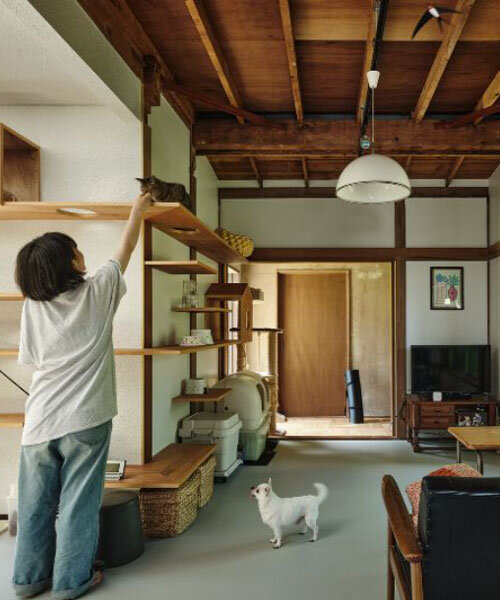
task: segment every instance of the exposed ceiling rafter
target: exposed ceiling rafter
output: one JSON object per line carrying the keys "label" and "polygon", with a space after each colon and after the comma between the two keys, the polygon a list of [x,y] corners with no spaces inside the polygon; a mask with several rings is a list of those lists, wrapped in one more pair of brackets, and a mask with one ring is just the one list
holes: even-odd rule
{"label": "exposed ceiling rafter", "polygon": [[303,123],[304,118],[304,114],[301,90],[298,69],[293,29],[289,0],[279,0],[282,26],[285,42],[290,80],[291,87],[294,101],[296,115],[298,123]]}
{"label": "exposed ceiling rafter", "polygon": [[257,161],[255,157],[249,157],[249,161],[250,163],[256,179],[260,188],[263,188],[263,179],[258,166]]}
{"label": "exposed ceiling rafter", "polygon": [[[240,96],[235,83],[216,37],[202,1],[200,0],[185,0],[186,6],[202,41],[203,45],[216,72],[220,82],[229,101],[232,106],[241,108],[242,104]],[[238,122],[243,123],[245,119],[240,115],[236,115]]]}
{"label": "exposed ceiling rafter", "polygon": [[[497,101],[500,96],[500,70],[498,70],[495,77],[494,77],[481,97],[476,104],[475,109],[477,111],[491,107]],[[474,122],[474,124],[478,124],[484,117],[478,117]]]}
{"label": "exposed ceiling rafter", "polygon": [[461,155],[463,156],[458,156],[455,160],[449,173],[446,179],[446,186],[449,187],[458,172],[461,167],[463,162],[464,162],[465,156]]}
{"label": "exposed ceiling rafter", "polygon": [[309,186],[309,176],[307,164],[307,158],[305,157],[301,157],[301,163],[304,181],[305,187],[308,188]]}
{"label": "exposed ceiling rafter", "polygon": [[371,0],[369,14],[368,29],[364,53],[363,65],[361,73],[359,93],[356,114],[356,120],[361,125],[364,115],[364,111],[368,97],[368,83],[366,74],[371,68],[376,40],[378,16],[379,12],[379,0]]}
{"label": "exposed ceiling rafter", "polygon": [[458,0],[455,7],[458,12],[451,15],[450,20],[450,24],[446,29],[444,36],[433,63],[427,77],[414,110],[413,116],[414,120],[418,123],[422,121],[425,115],[435,93],[450,59],[458,42],[476,0]]}

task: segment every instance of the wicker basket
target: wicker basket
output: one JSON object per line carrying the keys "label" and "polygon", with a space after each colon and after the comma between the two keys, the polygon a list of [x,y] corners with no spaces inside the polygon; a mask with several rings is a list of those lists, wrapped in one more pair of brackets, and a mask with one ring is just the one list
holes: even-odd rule
{"label": "wicker basket", "polygon": [[199,467],[198,471],[200,478],[199,506],[200,508],[206,505],[212,497],[214,490],[214,477],[216,462],[216,458],[212,455],[208,460]]}
{"label": "wicker basket", "polygon": [[215,230],[217,234],[220,237],[239,254],[244,257],[249,257],[253,253],[254,247],[254,243],[252,239],[248,236],[231,232],[223,228],[219,228]]}
{"label": "wicker basket", "polygon": [[141,489],[139,496],[144,535],[151,537],[174,537],[186,530],[196,518],[198,509],[200,494],[200,477],[197,471],[183,486],[177,489]]}

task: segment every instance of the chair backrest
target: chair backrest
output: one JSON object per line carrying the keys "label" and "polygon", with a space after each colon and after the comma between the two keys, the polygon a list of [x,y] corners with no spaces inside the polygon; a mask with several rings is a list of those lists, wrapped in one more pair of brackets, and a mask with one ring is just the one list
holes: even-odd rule
{"label": "chair backrest", "polygon": [[424,556],[423,568],[424,600],[498,600],[500,596],[500,478],[427,477],[423,479],[419,515],[419,536]]}

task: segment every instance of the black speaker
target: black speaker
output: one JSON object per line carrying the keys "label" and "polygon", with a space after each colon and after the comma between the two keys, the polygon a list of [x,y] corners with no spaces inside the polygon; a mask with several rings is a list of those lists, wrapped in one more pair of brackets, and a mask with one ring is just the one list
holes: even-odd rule
{"label": "black speaker", "polygon": [[347,405],[350,423],[355,424],[359,424],[364,422],[363,404],[361,386],[359,375],[359,370],[347,370],[345,373]]}

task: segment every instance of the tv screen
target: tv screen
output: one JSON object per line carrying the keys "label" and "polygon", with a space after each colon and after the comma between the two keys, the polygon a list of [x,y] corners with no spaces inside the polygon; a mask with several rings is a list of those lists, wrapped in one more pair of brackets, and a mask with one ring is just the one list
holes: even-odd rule
{"label": "tv screen", "polygon": [[440,345],[438,346],[411,346],[411,362],[412,392],[417,394],[438,391],[445,393],[470,394],[480,394],[490,392],[490,345]]}

